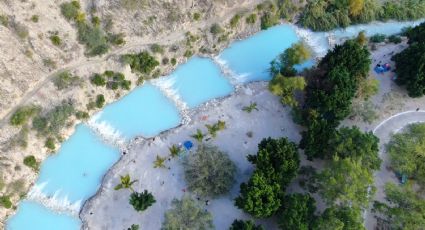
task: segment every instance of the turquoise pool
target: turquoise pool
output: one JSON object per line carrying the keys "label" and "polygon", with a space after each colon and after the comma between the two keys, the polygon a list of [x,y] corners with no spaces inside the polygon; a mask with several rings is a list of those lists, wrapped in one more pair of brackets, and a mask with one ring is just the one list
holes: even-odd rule
{"label": "turquoise pool", "polygon": [[178,100],[182,100],[189,108],[193,108],[212,99],[229,95],[234,89],[234,88],[227,78],[223,75],[219,67],[210,59],[207,58],[193,57],[186,63],[180,66],[168,77],[156,80],[156,85],[166,91],[171,90],[171,95],[177,97]]}
{"label": "turquoise pool", "polygon": [[139,135],[146,137],[151,137],[156,135],[162,131],[172,128],[179,125],[181,120],[181,117],[177,108],[170,99],[165,96],[158,88],[149,83],[147,83],[142,86],[137,88],[120,100],[105,107],[96,120],[96,123],[105,123],[121,133],[127,140]]}
{"label": "turquoise pool", "polygon": [[[211,99],[228,95],[235,89],[231,83],[242,83],[251,81],[271,79],[268,73],[269,64],[276,56],[299,40],[295,32],[296,28],[288,25],[281,25],[259,33],[248,39],[234,43],[214,60],[221,65],[222,70],[230,71],[223,74],[219,67],[210,59],[196,57],[180,67],[169,77],[160,79],[137,88],[120,100],[108,106],[98,115],[94,122],[104,129],[99,132],[110,132],[119,133],[123,138],[128,140],[137,136],[153,137],[163,131],[178,126],[182,119],[180,112],[186,107],[193,108]],[[81,224],[78,218],[67,215],[58,214],[42,205],[37,197],[50,199],[51,204],[59,209],[66,210],[61,205],[83,202],[95,193],[98,188],[104,174],[119,157],[119,150],[112,145],[104,143],[99,135],[95,134],[87,125],[79,125],[74,133],[62,146],[57,154],[50,157],[42,164],[39,178],[37,184],[40,194],[33,196],[38,202],[28,201],[23,201],[19,206],[17,214],[9,219],[7,223],[7,229],[12,230],[48,230],[52,229],[71,230],[78,230]],[[369,33],[395,34],[407,25],[412,25],[415,23],[389,23],[385,24],[375,24],[355,26],[342,30],[337,30],[330,33],[313,33],[309,35],[318,49],[327,50],[326,36],[333,33],[336,38],[343,38],[349,36],[356,36],[360,30],[365,30]],[[298,71],[311,66],[315,63],[311,60],[296,67]]]}
{"label": "turquoise pool", "polygon": [[56,213],[37,203],[28,201],[22,201],[19,206],[18,213],[9,219],[7,223],[7,229],[10,230],[75,230],[80,229],[81,222],[78,218],[72,217],[64,214],[60,214]]}
{"label": "turquoise pool", "polygon": [[41,166],[40,174],[36,184],[39,185],[45,184],[41,191],[44,194],[51,197],[55,196],[57,200],[67,200],[72,203],[80,201],[84,201],[95,194],[101,182],[101,180],[106,171],[119,159],[119,150],[111,146],[105,145],[86,125],[78,125],[74,134],[62,145],[57,154],[52,155],[45,160]]}

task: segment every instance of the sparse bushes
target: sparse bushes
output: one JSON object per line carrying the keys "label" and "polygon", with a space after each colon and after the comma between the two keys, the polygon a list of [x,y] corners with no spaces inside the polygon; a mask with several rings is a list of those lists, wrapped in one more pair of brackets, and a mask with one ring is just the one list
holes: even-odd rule
{"label": "sparse bushes", "polygon": [[59,134],[61,129],[65,126],[67,121],[69,117],[73,115],[75,111],[72,103],[64,101],[63,103],[54,107],[54,108],[43,115],[39,115],[34,118],[32,123],[33,127],[38,133],[39,135],[48,136],[54,136]]}
{"label": "sparse bushes", "polygon": [[133,207],[136,211],[141,212],[145,210],[149,207],[153,205],[156,201],[154,198],[154,196],[146,190],[145,189],[143,193],[133,192],[130,196],[129,202]]}
{"label": "sparse bushes", "polygon": [[34,156],[30,155],[30,156],[25,157],[23,161],[24,165],[25,165],[35,170],[38,170],[38,163]]}
{"label": "sparse bushes", "polygon": [[201,18],[201,14],[199,12],[195,12],[193,15],[193,19],[196,21],[199,21]]}
{"label": "sparse bushes", "polygon": [[29,106],[24,106],[17,109],[15,113],[11,116],[10,120],[10,124],[15,126],[22,125],[28,122],[29,119],[33,116],[40,112],[40,108],[36,106],[32,105],[27,105]]}
{"label": "sparse bushes", "polygon": [[177,63],[177,62],[176,58],[172,58],[171,61],[171,63],[174,67]]}
{"label": "sparse bushes", "polygon": [[188,196],[184,196],[181,200],[174,199],[172,202],[172,206],[171,209],[165,212],[165,219],[162,225],[161,229],[165,229],[169,230],[174,229],[197,230],[201,229],[206,230],[210,230],[214,229],[213,221],[212,220],[212,216],[209,212],[205,211],[199,203]]}
{"label": "sparse bushes", "polygon": [[243,221],[245,220],[234,220],[232,224],[229,229],[230,230],[266,230],[260,225],[255,225],[255,223],[251,220]]}
{"label": "sparse bushes", "polygon": [[71,1],[73,2],[69,2],[61,4],[61,12],[66,19],[69,20],[75,20],[79,14],[80,8],[81,7],[79,2],[77,1]]}
{"label": "sparse bushes", "polygon": [[113,45],[117,46],[124,45],[125,43],[125,39],[123,38],[126,36],[122,33],[115,34],[109,33],[107,37],[109,43],[111,43]]}
{"label": "sparse bushes", "polygon": [[96,106],[97,108],[101,108],[103,107],[105,103],[105,99],[103,94],[100,94],[96,96],[96,100],[95,104],[96,102]]}
{"label": "sparse bushes", "polygon": [[77,111],[75,115],[77,119],[82,120],[87,120],[89,118],[89,114],[87,112],[83,111]]}
{"label": "sparse bushes", "polygon": [[152,56],[146,51],[144,51],[137,54],[127,54],[122,56],[122,59],[124,63],[129,64],[132,70],[132,72],[135,72],[143,74],[150,74],[159,64],[159,62]]}
{"label": "sparse bushes", "polygon": [[35,23],[37,23],[39,20],[39,16],[38,15],[34,15],[31,17],[31,21]]}
{"label": "sparse bushes", "polygon": [[95,73],[90,79],[90,81],[93,85],[100,86],[105,86],[110,89],[115,90],[119,88],[127,90],[129,90],[131,85],[131,81],[125,79],[125,78],[124,74],[107,70],[102,74]]}
{"label": "sparse bushes", "polygon": [[185,51],[184,56],[184,57],[189,58],[193,56],[193,51],[189,49]]}
{"label": "sparse bushes", "polygon": [[230,27],[233,28],[234,28],[238,25],[241,18],[241,15],[239,14],[235,14],[237,15],[234,15],[230,21]]}
{"label": "sparse bushes", "polygon": [[72,87],[80,85],[82,82],[82,80],[77,76],[73,76],[70,72],[66,71],[60,73],[53,78],[53,82],[57,89],[60,90],[66,89]]}
{"label": "sparse bushes", "polygon": [[9,23],[9,17],[6,15],[0,15],[0,24],[6,27],[8,27]]}
{"label": "sparse bushes", "polygon": [[28,28],[24,25],[18,22],[12,21],[10,24],[13,30],[19,38],[24,39],[28,37],[29,33]]}
{"label": "sparse bushes", "polygon": [[184,159],[184,173],[186,182],[189,190],[204,197],[215,197],[228,192],[234,183],[234,176],[236,171],[236,167],[227,154],[220,151],[214,146],[200,145],[195,153],[191,153]]}

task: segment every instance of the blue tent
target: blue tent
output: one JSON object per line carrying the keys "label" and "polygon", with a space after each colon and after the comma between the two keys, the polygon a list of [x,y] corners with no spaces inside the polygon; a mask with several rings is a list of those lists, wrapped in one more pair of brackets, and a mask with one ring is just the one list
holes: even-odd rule
{"label": "blue tent", "polygon": [[186,149],[189,150],[193,147],[193,143],[190,141],[185,141],[183,144]]}

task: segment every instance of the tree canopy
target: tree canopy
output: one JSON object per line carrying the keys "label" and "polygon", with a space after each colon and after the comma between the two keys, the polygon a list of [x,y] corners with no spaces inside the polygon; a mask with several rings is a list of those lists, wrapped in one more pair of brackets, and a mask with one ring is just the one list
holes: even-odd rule
{"label": "tree canopy", "polygon": [[316,209],[315,200],[310,195],[296,194],[288,195],[283,199],[281,210],[278,215],[278,221],[280,229],[285,230],[307,230],[311,229],[312,224],[315,218],[314,213]]}
{"label": "tree canopy", "polygon": [[255,225],[255,223],[251,220],[243,221],[245,220],[234,220],[234,221],[230,227],[229,230],[266,230],[260,225]]}
{"label": "tree canopy", "polygon": [[323,214],[318,218],[316,220],[312,229],[315,230],[327,230],[331,229],[336,230],[365,230],[365,227],[363,225],[363,219],[361,215],[361,210],[359,209],[346,206],[331,206],[325,210]]}
{"label": "tree canopy", "polygon": [[191,230],[197,230],[201,229],[205,230],[214,229],[214,226],[212,220],[212,215],[208,212],[205,211],[199,203],[188,196],[184,196],[181,200],[174,199],[172,202],[172,206],[165,214],[165,219],[162,225],[161,229],[166,230],[182,229]]}
{"label": "tree canopy", "polygon": [[135,192],[131,193],[130,197],[129,202],[133,207],[136,211],[141,212],[145,210],[149,207],[153,205],[156,201],[153,195],[146,190],[143,190],[145,191],[141,193]]}
{"label": "tree canopy", "polygon": [[287,105],[292,107],[296,107],[298,105],[298,101],[296,100],[295,95],[296,92],[304,90],[304,89],[306,85],[305,79],[302,77],[285,77],[280,74],[276,74],[273,78],[269,83],[269,89],[273,94],[281,97],[281,100],[282,104]]}
{"label": "tree canopy", "polygon": [[185,159],[183,164],[184,166],[184,173],[186,182],[190,191],[192,191],[201,196],[215,197],[223,194],[229,191],[235,182],[234,178],[236,170],[236,167],[227,154],[219,151],[217,147],[200,144],[195,153],[190,153]]}
{"label": "tree canopy", "polygon": [[289,77],[296,75],[296,71],[294,67],[295,65],[300,64],[306,61],[311,57],[311,53],[308,47],[303,43],[299,42],[294,44],[289,48],[279,55],[278,58],[272,61],[271,64],[270,73],[274,76],[280,73],[281,75]]}

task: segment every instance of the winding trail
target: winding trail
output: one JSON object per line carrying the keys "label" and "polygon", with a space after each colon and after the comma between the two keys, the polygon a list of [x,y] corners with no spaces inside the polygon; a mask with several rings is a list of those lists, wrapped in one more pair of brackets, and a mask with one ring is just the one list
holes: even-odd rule
{"label": "winding trail", "polygon": [[[389,182],[393,182],[397,183],[397,179],[394,174],[389,168],[390,164],[388,156],[385,149],[385,145],[389,142],[392,135],[393,134],[398,132],[408,125],[414,123],[425,122],[425,110],[421,110],[417,111],[407,111],[399,113],[390,117],[386,119],[376,126],[373,132],[380,140],[379,145],[379,155],[383,162],[379,171],[375,172],[374,177],[374,184],[377,189],[374,199],[380,201],[385,201],[385,195],[384,188],[385,184]],[[376,220],[370,210],[366,212],[365,221],[365,227],[368,229],[373,229],[376,224]]]}

